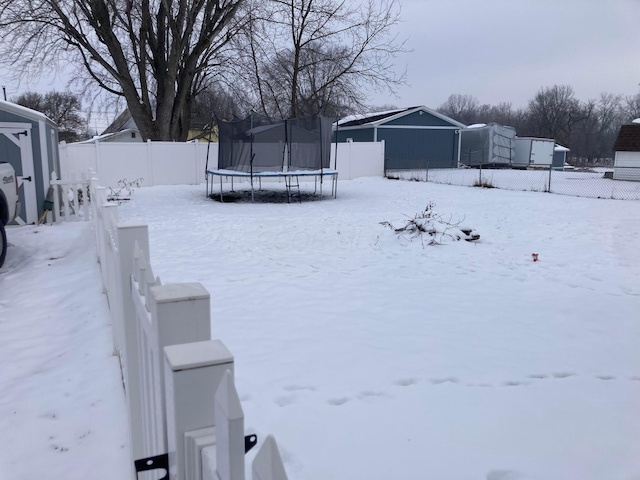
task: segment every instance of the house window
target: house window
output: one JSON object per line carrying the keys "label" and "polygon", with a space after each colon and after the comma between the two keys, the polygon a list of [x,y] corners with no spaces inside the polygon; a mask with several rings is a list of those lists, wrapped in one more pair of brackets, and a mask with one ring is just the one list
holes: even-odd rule
{"label": "house window", "polygon": [[131,132],[131,138],[136,138],[136,134],[135,132]]}

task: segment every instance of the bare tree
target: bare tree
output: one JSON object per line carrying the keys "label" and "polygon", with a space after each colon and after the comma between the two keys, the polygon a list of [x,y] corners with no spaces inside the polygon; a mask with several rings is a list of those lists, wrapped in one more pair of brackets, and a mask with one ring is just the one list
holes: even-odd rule
{"label": "bare tree", "polygon": [[210,124],[215,117],[226,120],[230,120],[236,117],[240,117],[245,113],[241,107],[236,103],[236,99],[218,83],[208,85],[205,89],[204,89],[195,97],[192,109],[192,119],[201,125]]}
{"label": "bare tree", "polygon": [[640,118],[640,93],[635,95],[631,95],[624,98],[624,104],[623,111],[625,115],[625,122],[630,122],[635,119]]}
{"label": "bare tree", "polygon": [[464,94],[451,94],[445,102],[437,108],[437,111],[462,123],[469,125],[481,121],[481,107],[479,101],[475,96]]}
{"label": "bare tree", "polygon": [[566,145],[571,144],[571,136],[574,125],[585,119],[587,114],[576,98],[572,87],[567,85],[553,85],[555,86],[541,88],[528,105],[530,126],[532,135],[548,138],[554,138],[559,143]]}
{"label": "bare tree", "polygon": [[241,74],[236,77],[244,79],[243,92],[251,91],[255,108],[268,116],[291,117],[315,113],[333,115],[348,109],[363,108],[367,89],[395,91],[404,81],[404,74],[394,74],[393,60],[405,47],[392,30],[400,21],[398,0],[351,2],[344,0],[271,0],[267,2],[254,1],[247,16],[251,21],[239,50],[243,52]]}
{"label": "bare tree", "polygon": [[74,142],[88,138],[90,136],[87,121],[81,113],[82,105],[80,98],[76,95],[68,91],[66,92],[53,91],[43,94],[36,92],[27,92],[11,100],[15,103],[40,112],[44,114],[57,124],[59,140],[63,140],[69,142]]}
{"label": "bare tree", "polygon": [[34,76],[50,70],[57,64],[76,65],[91,82],[110,94],[123,97],[143,138],[158,140],[185,140],[188,132],[191,100],[221,60],[222,51],[234,34],[236,14],[244,0],[144,0],[137,2],[130,0],[14,0],[0,4],[0,57],[22,75]]}

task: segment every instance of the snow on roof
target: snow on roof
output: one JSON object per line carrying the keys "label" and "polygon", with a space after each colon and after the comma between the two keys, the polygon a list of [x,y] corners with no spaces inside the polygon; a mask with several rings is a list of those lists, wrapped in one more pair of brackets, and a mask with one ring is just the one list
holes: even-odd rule
{"label": "snow on roof", "polygon": [[104,133],[99,135],[95,135],[90,139],[73,143],[80,144],[88,144],[93,143],[97,141],[102,141],[116,136],[120,136],[127,133],[134,132],[139,132],[137,129],[131,128],[126,129],[111,133]]}
{"label": "snow on roof", "polygon": [[484,123],[479,123],[475,124],[469,125],[465,128],[469,129],[476,128],[482,128],[488,126]]}
{"label": "snow on roof", "polygon": [[555,144],[554,151],[563,152],[568,152],[571,150],[566,147],[562,146],[558,144]]}
{"label": "snow on roof", "polygon": [[633,120],[632,123],[640,123],[640,118],[637,118]]}
{"label": "snow on roof", "polygon": [[459,128],[465,128],[465,125],[447,116],[425,106],[410,107],[385,111],[369,113],[361,115],[354,115],[343,118],[337,122],[337,126],[356,127],[367,125],[380,124],[388,122],[397,118],[405,114],[410,114],[416,112],[426,112],[451,124]]}
{"label": "snow on roof", "polygon": [[41,112],[31,109],[15,103],[3,100],[0,100],[0,109],[4,110],[8,112],[28,118],[32,120],[39,121],[44,121],[49,123],[55,126],[54,122]]}
{"label": "snow on roof", "polygon": [[364,114],[356,114],[347,116],[342,118],[343,119],[338,120],[337,124],[340,125],[354,121],[359,120],[366,118],[373,117],[379,117],[388,116],[392,114],[399,113],[407,109],[395,109],[393,110],[382,111],[376,112],[371,112]]}

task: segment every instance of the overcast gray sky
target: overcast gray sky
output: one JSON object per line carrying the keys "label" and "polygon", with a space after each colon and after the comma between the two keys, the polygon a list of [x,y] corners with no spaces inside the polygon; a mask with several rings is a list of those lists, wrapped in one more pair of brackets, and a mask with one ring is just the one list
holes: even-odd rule
{"label": "overcast gray sky", "polygon": [[[398,33],[407,40],[406,47],[412,51],[397,58],[398,71],[407,68],[408,86],[400,88],[398,98],[385,94],[372,94],[369,102],[374,105],[393,104],[400,107],[419,105],[437,108],[453,93],[474,95],[482,103],[511,102],[514,107],[525,106],[541,87],[562,84],[572,85],[579,100],[595,99],[603,92],[630,95],[640,93],[640,0],[401,0],[403,22],[398,27]],[[6,71],[0,70],[0,81],[7,86],[7,94],[11,97],[28,90],[45,91],[64,88],[63,80],[43,79],[38,82],[24,82],[19,87],[11,83]]]}
{"label": "overcast gray sky", "polygon": [[580,100],[596,98],[603,92],[630,95],[640,93],[640,0],[401,0],[403,21],[399,31],[408,38],[406,46],[413,51],[397,59],[398,68],[406,66],[409,85],[400,89],[398,99],[386,94],[373,94],[370,102],[376,105],[393,104],[400,106],[425,105],[436,109],[453,93],[474,95],[482,103],[511,102],[514,107],[525,106],[541,87],[557,84],[571,85]]}

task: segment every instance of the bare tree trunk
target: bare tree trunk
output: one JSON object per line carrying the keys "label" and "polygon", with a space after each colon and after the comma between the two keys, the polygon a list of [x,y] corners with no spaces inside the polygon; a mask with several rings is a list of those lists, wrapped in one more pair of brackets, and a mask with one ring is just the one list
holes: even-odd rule
{"label": "bare tree trunk", "polygon": [[187,0],[150,0],[118,2],[110,0],[42,0],[38,5],[28,0],[16,0],[0,6],[0,32],[5,40],[0,46],[0,58],[14,65],[23,76],[43,74],[45,62],[50,69],[52,57],[72,65],[81,65],[78,79],[88,85],[97,86],[110,94],[123,98],[143,138],[157,140],[185,140],[189,129],[189,101],[194,96],[197,79],[211,74],[217,56],[238,31],[237,12],[245,0],[202,0],[195,2]]}

